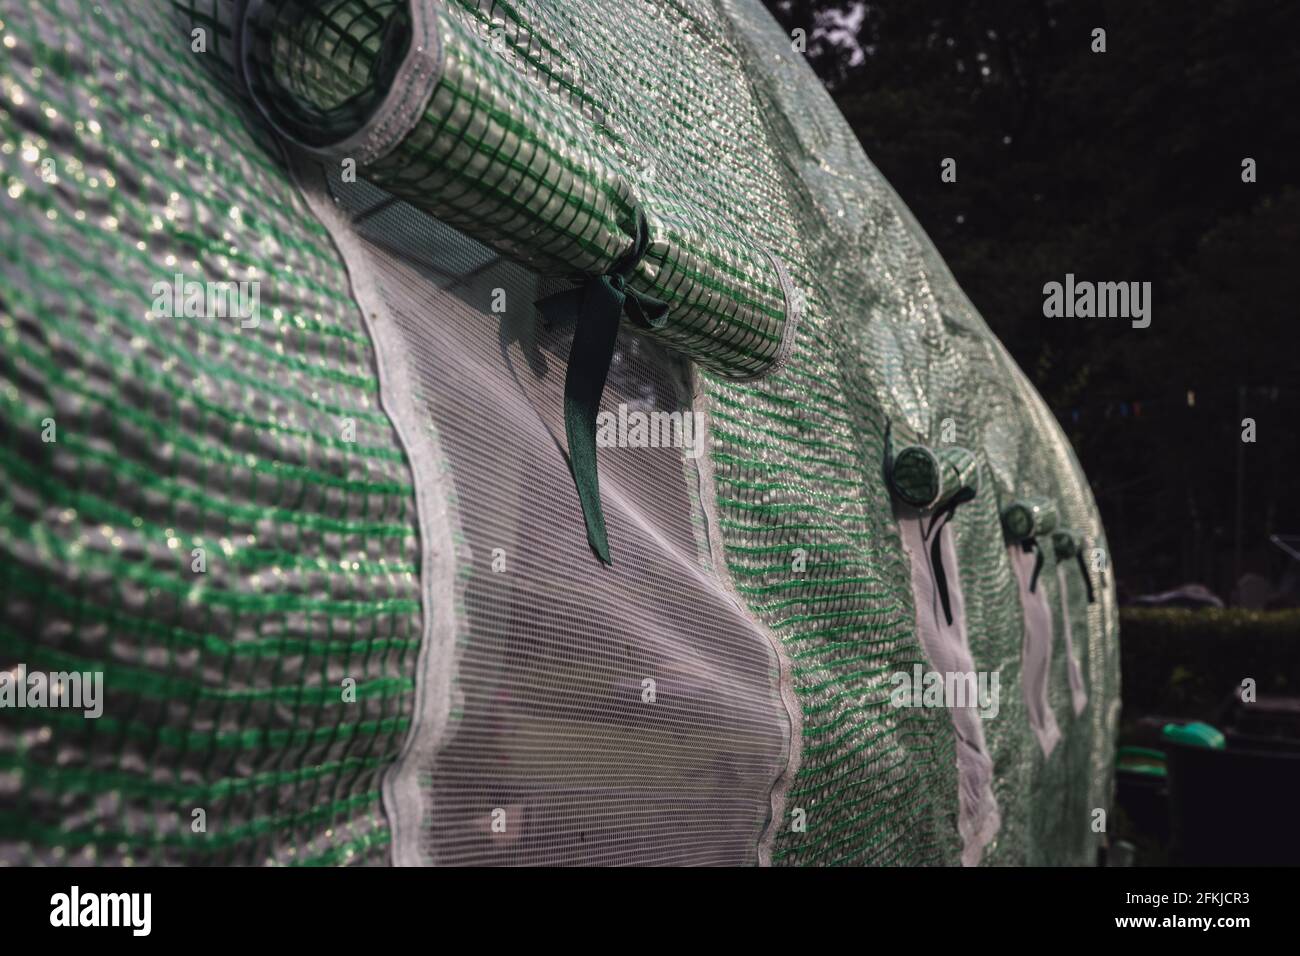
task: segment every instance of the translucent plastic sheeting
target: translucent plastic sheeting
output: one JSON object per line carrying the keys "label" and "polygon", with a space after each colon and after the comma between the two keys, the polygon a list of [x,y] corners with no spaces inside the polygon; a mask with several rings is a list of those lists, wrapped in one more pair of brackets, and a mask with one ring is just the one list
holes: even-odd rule
{"label": "translucent plastic sheeting", "polygon": [[1048,698],[1048,685],[1051,669],[1053,636],[1052,611],[1046,593],[1046,579],[1040,572],[1041,555],[1016,545],[1009,548],[1009,556],[1018,582],[1024,617],[1024,633],[1022,686],[1031,728],[1045,756],[1050,756],[1061,737],[1061,731]]}
{"label": "translucent plastic sheeting", "polygon": [[[995,719],[1000,705],[1001,683],[990,684],[987,674],[981,678],[971,654],[966,626],[965,603],[951,529],[947,522],[934,522],[934,516],[903,507],[899,514],[900,534],[911,564],[912,586],[916,603],[918,636],[926,655],[927,667],[904,675],[902,686],[906,687],[913,706],[924,706],[927,688],[940,685],[945,691],[938,704],[947,708],[953,720],[958,776],[958,831],[962,841],[961,862],[969,867],[978,864],[988,843],[995,837],[1001,822],[993,788],[993,766],[984,735],[983,720]],[[951,576],[947,589],[950,615],[941,607],[935,565],[942,562]]]}
{"label": "translucent plastic sheeting", "polygon": [[[438,437],[454,498],[462,581],[431,596],[434,602],[457,599],[457,621],[432,639],[455,645],[449,721],[441,732],[415,733],[426,784],[415,816],[424,863],[735,864],[754,862],[772,814],[773,789],[790,759],[791,721],[778,692],[779,665],[771,640],[713,573],[697,468],[706,438],[702,422],[688,434],[650,425],[672,415],[695,420],[686,369],[645,338],[626,338],[616,356],[606,402],[628,447],[601,448],[609,521],[622,544],[616,566],[602,566],[584,549],[575,496],[560,455],[563,370],[569,332],[538,328],[533,303],[544,291],[537,277],[366,186],[335,181],[332,188],[370,248],[351,265],[375,285],[383,326],[379,348],[405,357],[417,406]],[[390,249],[421,249],[405,261]],[[432,684],[444,675],[426,672],[419,679]]]}

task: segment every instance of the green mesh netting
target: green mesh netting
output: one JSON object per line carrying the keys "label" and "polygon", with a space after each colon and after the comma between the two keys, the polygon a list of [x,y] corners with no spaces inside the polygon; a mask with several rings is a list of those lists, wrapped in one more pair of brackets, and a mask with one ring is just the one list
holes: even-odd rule
{"label": "green mesh netting", "polygon": [[[0,238],[0,596],[0,658],[33,671],[103,670],[106,700],[98,721],[69,710],[6,710],[0,719],[0,843],[11,861],[302,863],[386,859],[388,834],[379,803],[379,777],[402,746],[413,696],[420,610],[410,475],[379,404],[372,354],[337,256],[283,172],[272,142],[208,76],[168,5],[43,1],[5,5],[0,83],[0,190],[6,198]],[[193,318],[175,310],[172,286],[220,278],[261,283],[257,318]],[[343,680],[355,680],[355,702],[343,700]]]}

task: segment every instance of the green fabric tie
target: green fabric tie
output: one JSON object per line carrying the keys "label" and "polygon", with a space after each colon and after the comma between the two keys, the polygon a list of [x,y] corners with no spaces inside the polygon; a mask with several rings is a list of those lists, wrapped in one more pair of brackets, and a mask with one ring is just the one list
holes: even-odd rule
{"label": "green fabric tie", "polygon": [[667,319],[668,305],[630,289],[626,284],[649,244],[645,217],[638,211],[636,219],[636,237],[631,250],[604,275],[587,278],[580,286],[551,295],[536,303],[549,325],[574,322],[575,328],[565,380],[565,424],[570,466],[584,516],[589,545],[604,564],[612,564],[600,496],[597,462],[596,421],[623,314],[641,328],[658,328]]}

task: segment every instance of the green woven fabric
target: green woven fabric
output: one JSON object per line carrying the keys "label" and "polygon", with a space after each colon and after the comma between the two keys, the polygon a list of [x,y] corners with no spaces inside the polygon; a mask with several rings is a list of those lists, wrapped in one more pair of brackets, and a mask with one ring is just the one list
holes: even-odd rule
{"label": "green woven fabric", "polygon": [[[380,806],[379,778],[402,746],[414,695],[413,666],[419,643],[418,565],[409,471],[378,403],[373,355],[337,255],[241,106],[215,87],[167,4],[44,0],[5,5],[0,83],[0,191],[6,198],[0,237],[0,659],[36,671],[103,671],[104,715],[95,721],[69,710],[6,710],[0,717],[0,844],[10,862],[332,863],[386,859],[388,831]],[[177,274],[185,281],[244,279],[260,283],[257,323],[168,313]],[[355,702],[344,700],[344,680],[355,681]],[[45,422],[55,425],[54,441],[41,441]]]}

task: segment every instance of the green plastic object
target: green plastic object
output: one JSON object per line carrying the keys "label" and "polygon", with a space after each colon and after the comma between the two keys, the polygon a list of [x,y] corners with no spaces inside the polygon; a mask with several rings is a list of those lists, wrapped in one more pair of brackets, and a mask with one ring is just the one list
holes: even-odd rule
{"label": "green plastic object", "polygon": [[1125,772],[1141,774],[1163,778],[1167,776],[1166,757],[1164,752],[1153,748],[1126,746],[1119,749],[1117,757],[1117,769]]}
{"label": "green plastic object", "polygon": [[1226,749],[1226,739],[1222,732],[1212,726],[1202,722],[1191,722],[1186,724],[1177,724],[1171,723],[1164,726],[1162,733],[1164,737],[1175,742],[1218,750]]}

